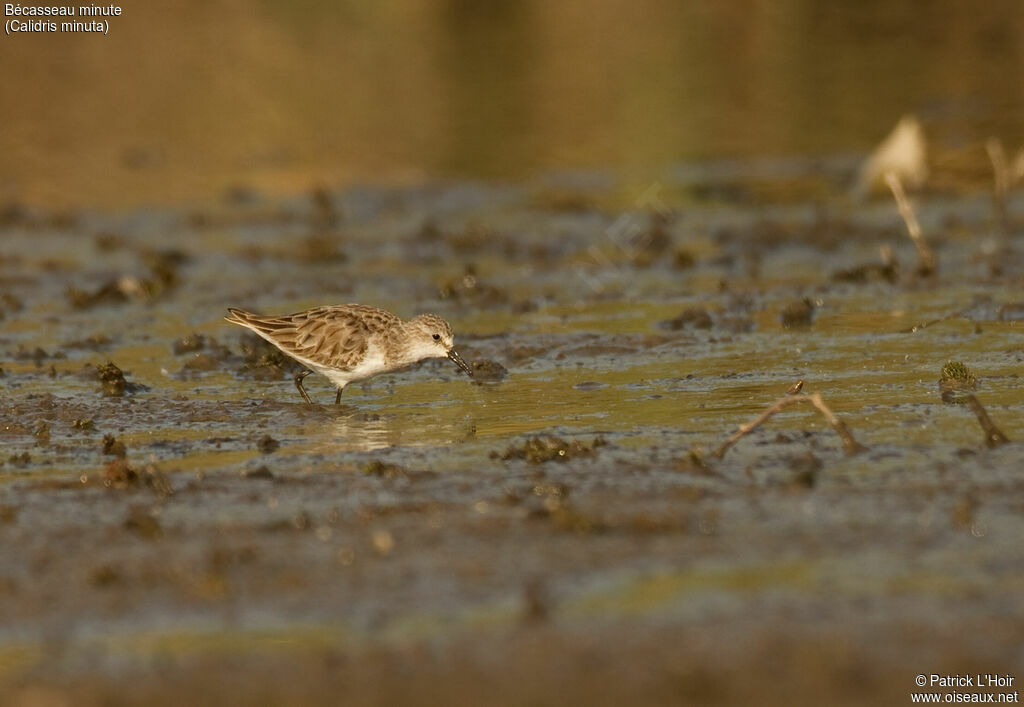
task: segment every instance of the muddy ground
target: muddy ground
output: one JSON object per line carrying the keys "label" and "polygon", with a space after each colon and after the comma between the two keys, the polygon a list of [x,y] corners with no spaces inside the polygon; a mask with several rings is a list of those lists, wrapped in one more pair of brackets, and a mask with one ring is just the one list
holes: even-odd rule
{"label": "muddy ground", "polygon": [[[1000,221],[981,182],[923,194],[918,216],[938,256],[938,272],[925,276],[891,199],[850,202],[842,187],[853,166],[840,160],[770,164],[752,181],[750,165],[698,164],[637,186],[600,174],[555,175],[522,185],[455,183],[331,190],[281,197],[239,187],[218,202],[180,210],[57,213],[9,203],[0,224],[0,386],[0,700],[4,705],[245,704],[907,704],[918,673],[1002,673],[1024,678],[1024,392],[1020,388],[1024,202],[1016,191]],[[431,310],[452,321],[459,350],[479,373],[473,382],[444,360],[350,386],[338,407],[326,379],[306,379],[316,406],[304,406],[291,381],[292,364],[220,318],[231,305],[275,314],[350,300],[380,306],[406,316]],[[799,379],[821,396],[866,450],[850,456],[826,420],[809,406],[790,407],[717,458],[712,452]],[[939,372],[948,360],[963,361],[977,377],[975,395],[1009,443],[991,447],[969,406],[940,397]]]}

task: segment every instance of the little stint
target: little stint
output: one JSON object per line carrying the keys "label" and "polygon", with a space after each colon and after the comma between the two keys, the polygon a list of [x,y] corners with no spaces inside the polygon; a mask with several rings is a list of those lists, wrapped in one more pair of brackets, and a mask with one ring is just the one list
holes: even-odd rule
{"label": "little stint", "polygon": [[356,304],[324,306],[281,316],[266,316],[228,307],[229,315],[224,319],[249,329],[307,368],[295,374],[295,384],[306,403],[313,404],[303,385],[303,379],[314,371],[328,378],[337,388],[335,404],[340,404],[343,389],[348,383],[398,369],[428,358],[449,358],[472,378],[472,370],[453,348],[453,334],[449,323],[434,314],[421,314],[405,322],[392,313],[374,307]]}

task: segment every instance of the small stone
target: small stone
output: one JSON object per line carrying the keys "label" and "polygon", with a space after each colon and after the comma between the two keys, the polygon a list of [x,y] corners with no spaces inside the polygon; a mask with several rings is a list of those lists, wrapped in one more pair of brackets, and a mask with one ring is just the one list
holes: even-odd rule
{"label": "small stone", "polygon": [[102,386],[102,391],[105,396],[123,396],[127,388],[127,382],[121,369],[112,362],[108,362],[97,367],[97,374]]}
{"label": "small stone", "polygon": [[688,308],[673,319],[665,320],[658,323],[659,328],[675,331],[688,328],[697,329],[708,329],[712,327],[713,323],[711,316],[705,309],[699,308]]}
{"label": "small stone", "polygon": [[135,468],[130,465],[124,458],[118,458],[107,465],[104,470],[103,475],[103,485],[109,488],[123,488],[137,484],[139,480],[139,475]]}
{"label": "small stone", "polygon": [[173,345],[173,351],[175,355],[186,353],[199,351],[204,348],[206,342],[204,335],[197,333],[193,333],[175,341]]}
{"label": "small stone", "polygon": [[197,353],[185,363],[182,370],[187,371],[201,372],[215,370],[220,367],[220,362],[212,355],[205,353]]}
{"label": "small stone", "polygon": [[120,458],[124,458],[126,455],[126,447],[122,442],[112,435],[104,435],[102,442],[102,446],[103,454],[110,455]]}
{"label": "small stone", "polygon": [[503,460],[522,459],[534,464],[538,464],[550,461],[564,462],[576,458],[590,458],[596,455],[595,448],[604,445],[604,440],[600,437],[589,446],[575,440],[570,442],[553,435],[539,435],[528,438],[521,447],[511,446],[502,454],[492,453],[492,457],[497,457]]}
{"label": "small stone", "polygon": [[473,377],[475,382],[490,382],[499,381],[508,376],[508,370],[498,362],[492,360],[483,359],[472,362]]}
{"label": "small stone", "polygon": [[273,479],[274,475],[268,467],[264,465],[262,465],[256,468],[244,470],[241,475],[246,479]]}
{"label": "small stone", "polygon": [[129,531],[138,535],[147,540],[156,540],[163,536],[163,531],[157,520],[142,508],[133,508],[129,513],[124,523],[124,528]]}
{"label": "small stone", "polygon": [[783,309],[780,315],[781,324],[785,328],[805,328],[811,326],[815,309],[814,303],[808,297],[801,300],[792,302]]}
{"label": "small stone", "polygon": [[408,476],[407,471],[399,465],[391,463],[384,462],[378,459],[370,462],[363,467],[362,472],[369,476],[375,476],[388,479],[402,478]]}
{"label": "small stone", "polygon": [[280,447],[280,443],[269,435],[265,435],[257,442],[257,449],[264,454],[269,454],[274,452]]}

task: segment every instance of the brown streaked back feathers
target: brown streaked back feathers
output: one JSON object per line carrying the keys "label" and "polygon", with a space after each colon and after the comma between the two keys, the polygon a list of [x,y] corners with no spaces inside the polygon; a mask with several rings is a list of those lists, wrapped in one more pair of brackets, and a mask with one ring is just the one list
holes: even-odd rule
{"label": "brown streaked back feathers", "polygon": [[355,367],[364,356],[372,333],[393,327],[401,321],[397,316],[383,310],[363,305],[350,304],[325,306],[282,316],[265,316],[234,308],[228,308],[230,315],[225,320],[251,329],[286,354],[303,362],[312,361],[319,365],[346,370]]}

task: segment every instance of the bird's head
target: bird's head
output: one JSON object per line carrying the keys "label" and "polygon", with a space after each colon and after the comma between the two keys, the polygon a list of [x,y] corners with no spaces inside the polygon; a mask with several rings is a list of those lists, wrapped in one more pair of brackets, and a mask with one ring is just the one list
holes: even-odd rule
{"label": "bird's head", "polygon": [[445,357],[450,359],[460,368],[472,377],[472,370],[454,349],[454,336],[450,325],[443,319],[433,314],[422,314],[413,318],[406,323],[406,329],[410,336],[410,346],[414,354],[419,358]]}

